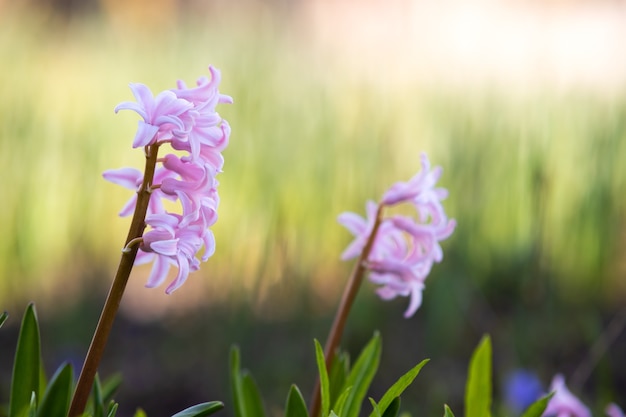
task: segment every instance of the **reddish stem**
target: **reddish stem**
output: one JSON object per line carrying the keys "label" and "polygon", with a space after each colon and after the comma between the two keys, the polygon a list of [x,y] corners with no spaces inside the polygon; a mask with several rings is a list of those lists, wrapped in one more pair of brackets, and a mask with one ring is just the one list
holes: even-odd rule
{"label": "reddish stem", "polygon": [[[379,204],[375,221],[372,230],[357,262],[354,267],[346,285],[325,346],[325,360],[326,368],[330,371],[335,352],[339,346],[343,333],[349,312],[356,297],[366,271],[365,263],[371,251],[379,227],[382,219],[383,204]],[[309,417],[318,417],[320,413],[321,398],[320,389],[320,381],[318,376],[313,393],[309,413]]]}
{"label": "reddish stem", "polygon": [[73,397],[69,412],[68,417],[78,417],[82,415],[85,409],[101,358],[105,347],[137,254],[139,245],[127,245],[132,241],[141,237],[145,228],[145,219],[150,198],[150,189],[156,166],[159,143],[146,148],[146,160],[143,183],[137,194],[137,201],[136,206],[124,247],[129,249],[122,252],[117,272],[107,297],[98,323],[91,342]]}

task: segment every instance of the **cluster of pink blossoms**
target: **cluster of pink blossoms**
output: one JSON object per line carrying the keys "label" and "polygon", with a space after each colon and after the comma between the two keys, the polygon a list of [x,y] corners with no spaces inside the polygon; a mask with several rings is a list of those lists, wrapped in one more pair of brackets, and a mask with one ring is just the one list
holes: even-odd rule
{"label": "cluster of pink blossoms", "polygon": [[[142,117],[132,147],[145,147],[146,152],[155,151],[161,144],[169,144],[177,153],[171,153],[159,158],[151,185],[151,194],[145,223],[150,229],[143,234],[135,264],[154,263],[146,285],[151,288],[161,285],[166,279],[171,266],[178,267],[178,274],[166,290],[168,294],[180,287],[191,272],[198,270],[200,261],[196,256],[202,250],[201,260],[206,261],[215,251],[215,240],[209,228],[216,222],[219,200],[216,176],[223,168],[222,152],[229,142],[230,126],[216,111],[216,106],[221,103],[232,103],[231,97],[219,93],[220,73],[216,68],[208,67],[212,78],[200,77],[195,88],[188,88],[182,81],[178,81],[177,88],[161,92],[155,97],[146,85],[135,83],[129,85],[137,102],[125,102],[118,105],[114,110],[133,110]],[[122,168],[103,172],[104,179],[136,191],[141,187],[145,176],[142,172],[133,168]],[[182,213],[172,213],[165,210],[162,199],[180,202]],[[120,216],[127,216],[133,213],[137,200],[136,194],[128,202],[120,212]]]}
{"label": "cluster of pink blossoms", "polygon": [[[552,381],[549,392],[555,393],[548,404],[546,409],[541,417],[591,417],[592,415],[589,409],[576,397],[570,392],[565,383],[565,378],[560,374],[556,374]],[[612,403],[605,408],[605,412],[608,417],[624,417],[622,410],[616,404]]]}
{"label": "cluster of pink blossoms", "polygon": [[385,192],[379,205],[372,201],[367,202],[365,219],[354,213],[344,213],[339,216],[339,222],[355,235],[355,239],[342,254],[341,259],[346,260],[359,256],[365,247],[376,222],[379,207],[392,206],[402,203],[408,203],[414,206],[416,211],[414,216],[396,215],[382,219],[365,265],[370,272],[369,279],[380,286],[376,291],[382,299],[388,300],[400,296],[410,296],[409,306],[404,315],[410,318],[421,305],[425,281],[434,263],[442,260],[443,252],[439,243],[451,235],[456,225],[455,220],[447,218],[441,203],[447,196],[447,190],[434,187],[442,172],[441,166],[430,170],[430,163],[426,155],[422,153],[421,160],[422,170],[407,182],[398,182]]}

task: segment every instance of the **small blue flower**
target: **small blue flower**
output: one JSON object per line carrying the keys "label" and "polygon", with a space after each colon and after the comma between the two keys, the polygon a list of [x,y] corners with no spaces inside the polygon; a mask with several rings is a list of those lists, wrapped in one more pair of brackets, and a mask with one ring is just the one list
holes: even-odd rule
{"label": "small blue flower", "polygon": [[544,391],[539,378],[532,372],[525,370],[516,370],[509,374],[506,379],[504,388],[505,394],[505,400],[508,407],[517,414],[519,415],[535,401],[540,398]]}

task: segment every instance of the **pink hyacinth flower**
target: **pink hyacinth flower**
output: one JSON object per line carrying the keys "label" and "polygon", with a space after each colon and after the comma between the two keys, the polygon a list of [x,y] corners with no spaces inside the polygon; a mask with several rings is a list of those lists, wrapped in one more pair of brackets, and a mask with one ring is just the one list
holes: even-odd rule
{"label": "pink hyacinth flower", "polygon": [[439,202],[447,197],[447,190],[440,188],[433,188],[443,172],[441,167],[435,167],[431,172],[429,159],[424,152],[421,156],[421,171],[414,176],[407,182],[398,182],[391,186],[384,194],[382,200],[382,204],[389,206],[404,202],[410,202],[414,201],[422,204],[426,204],[430,202]]}
{"label": "pink hyacinth flower", "polygon": [[584,404],[569,391],[565,384],[565,380],[563,376],[558,374],[553,377],[549,392],[554,392],[554,396],[550,400],[546,409],[542,415],[544,417],[591,417],[591,412]]}
{"label": "pink hyacinth flower", "polygon": [[624,417],[624,414],[620,407],[613,403],[611,403],[605,408],[605,412],[608,417]]}
{"label": "pink hyacinth flower", "polygon": [[[193,104],[193,110],[189,113],[193,118],[193,122],[187,134],[174,137],[171,142],[173,149],[189,151],[191,160],[195,160],[201,156],[205,157],[205,162],[210,163],[215,167],[217,171],[221,170],[222,164],[220,160],[221,152],[228,143],[228,138],[230,134],[230,128],[227,122],[223,120],[216,111],[217,104],[229,104],[233,102],[231,97],[218,92],[218,86],[221,80],[220,72],[215,67],[208,67],[212,78],[202,77],[198,80],[196,88],[188,88],[183,81],[178,80],[178,88],[171,90],[177,97],[187,100]],[[210,152],[211,148],[218,152]]]}
{"label": "pink hyacinth flower", "polygon": [[167,277],[171,265],[178,267],[178,273],[175,279],[165,290],[168,294],[179,288],[186,280],[190,272],[199,270],[199,261],[195,256],[204,245],[206,258],[212,255],[215,249],[215,242],[212,232],[202,223],[188,225],[180,228],[182,217],[175,214],[167,213],[148,216],[145,221],[152,229],[144,234],[142,243],[140,247],[141,252],[138,256],[138,263],[154,262],[146,287],[152,288],[161,285]]}
{"label": "pink hyacinth flower", "polygon": [[[232,98],[220,93],[218,89],[221,78],[218,69],[210,67],[211,78],[203,77],[199,79],[195,88],[187,88],[183,82],[179,81],[176,89],[164,91],[154,96],[147,86],[140,84],[129,85],[137,102],[123,102],[114,109],[136,111],[141,117],[132,147],[146,146],[157,163],[148,191],[150,195],[145,223],[149,229],[143,234],[135,264],[154,262],[147,284],[148,288],[161,285],[166,279],[171,265],[179,269],[174,281],[167,287],[166,292],[170,293],[180,287],[190,272],[199,269],[198,255],[205,262],[214,253],[215,245],[213,234],[209,229],[216,221],[219,198],[217,191],[218,182],[215,177],[221,171],[224,161],[221,153],[228,144],[231,131],[229,124],[216,113],[216,105],[223,103],[232,103]],[[144,181],[144,174],[132,168],[105,171],[104,178],[134,191],[139,191]],[[182,213],[178,214],[166,212],[162,199],[179,202]],[[137,193],[125,205],[119,215],[126,216],[133,213],[137,204]],[[166,144],[181,152],[160,157],[151,152],[157,152]]]}
{"label": "pink hyacinth flower", "polygon": [[[441,167],[430,172],[430,164],[426,155],[422,155],[422,171],[407,182],[397,182],[383,196],[380,206],[388,206],[403,203],[410,203],[416,210],[414,217],[398,216],[382,219],[365,265],[370,271],[369,280],[381,286],[376,290],[380,297],[387,300],[400,296],[410,297],[409,306],[405,313],[405,317],[411,317],[421,305],[425,281],[434,263],[443,260],[443,253],[439,242],[449,237],[456,227],[456,221],[448,220],[440,201],[447,196],[447,190],[434,187],[441,174]],[[342,213],[337,220],[356,236],[340,257],[345,260],[359,256],[363,250],[374,227],[379,206],[368,200],[366,207],[366,219],[354,213]]]}
{"label": "pink hyacinth flower", "polygon": [[370,200],[366,204],[366,218],[364,219],[357,214],[348,212],[343,213],[338,216],[338,222],[348,229],[351,233],[355,235],[355,239],[344,251],[341,256],[341,260],[347,260],[359,256],[365,245],[376,221],[377,206],[375,202]]}
{"label": "pink hyacinth flower", "polygon": [[164,91],[159,93],[155,98],[148,87],[139,83],[131,83],[130,88],[138,103],[130,102],[124,102],[115,107],[116,114],[119,110],[131,110],[137,112],[144,120],[138,122],[138,129],[133,144],[133,148],[154,144],[157,140],[170,139],[173,135],[173,131],[185,131],[191,129],[183,123],[184,114],[192,108],[192,104],[186,100],[180,99],[171,91]]}
{"label": "pink hyacinth flower", "polygon": [[[108,181],[134,191],[138,191],[143,181],[143,173],[137,169],[131,168],[121,168],[104,171],[102,175]],[[173,201],[175,197],[169,196],[157,189],[153,191],[149,201],[148,214],[164,213],[164,208],[161,199],[165,198]],[[119,216],[124,217],[132,215],[136,205],[137,199],[136,192],[126,203],[119,213]],[[161,168],[156,170],[153,181],[159,183],[165,179],[176,175],[172,172]]]}

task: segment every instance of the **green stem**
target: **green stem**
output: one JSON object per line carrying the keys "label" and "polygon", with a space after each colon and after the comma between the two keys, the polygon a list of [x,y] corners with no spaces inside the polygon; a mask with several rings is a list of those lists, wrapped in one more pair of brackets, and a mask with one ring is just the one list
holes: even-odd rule
{"label": "green stem", "polygon": [[68,417],[79,417],[84,412],[97,370],[129,277],[137,254],[139,245],[129,245],[129,242],[141,237],[145,228],[145,219],[150,198],[150,189],[156,166],[159,144],[148,146],[146,152],[146,161],[143,184],[137,193],[137,202],[136,206],[124,247],[129,249],[122,252],[117,272],[107,297],[87,354],[76,388],[69,411]]}
{"label": "green stem", "polygon": [[[377,211],[375,223],[366,243],[354,267],[346,285],[325,346],[325,360],[326,368],[330,371],[335,352],[339,346],[343,333],[349,312],[356,297],[366,271],[365,263],[369,256],[379,227],[381,223],[382,217],[383,205],[380,204]],[[320,388],[320,382],[318,377],[313,393],[309,413],[309,417],[318,417],[320,412],[321,399]]]}

